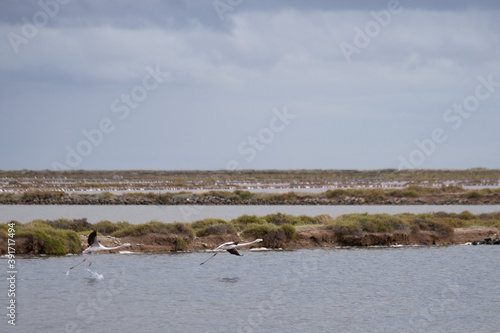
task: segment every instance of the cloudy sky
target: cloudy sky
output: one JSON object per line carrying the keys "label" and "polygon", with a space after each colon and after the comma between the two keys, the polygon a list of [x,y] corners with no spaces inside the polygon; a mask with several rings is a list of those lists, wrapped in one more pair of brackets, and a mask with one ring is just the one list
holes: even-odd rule
{"label": "cloudy sky", "polygon": [[211,0],[91,1],[59,0],[24,1],[0,0],[0,169],[300,169],[459,168],[483,167],[500,169],[500,1],[394,1]]}

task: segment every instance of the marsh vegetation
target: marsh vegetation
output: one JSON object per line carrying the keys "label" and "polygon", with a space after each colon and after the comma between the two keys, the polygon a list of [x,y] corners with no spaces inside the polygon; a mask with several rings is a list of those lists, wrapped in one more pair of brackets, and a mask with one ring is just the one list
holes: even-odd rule
{"label": "marsh vegetation", "polygon": [[[431,214],[348,214],[333,218],[327,215],[311,216],[294,216],[280,213],[263,216],[244,215],[229,221],[210,218],[188,223],[168,223],[153,221],[137,225],[124,222],[103,221],[93,224],[84,219],[72,220],[63,219],[53,220],[37,220],[24,224],[14,221],[16,230],[16,245],[19,253],[34,254],[63,255],[69,253],[80,253],[85,245],[87,235],[93,230],[97,230],[100,236],[107,236],[108,240],[116,243],[117,239],[138,240],[149,240],[156,243],[158,251],[180,251],[201,249],[217,245],[205,243],[242,237],[246,239],[264,238],[263,246],[271,248],[291,246],[292,248],[301,246],[299,240],[321,236],[326,243],[319,246],[331,246],[336,242],[341,245],[346,236],[362,236],[366,234],[380,234],[403,233],[407,235],[416,235],[422,232],[432,233],[437,237],[452,237],[456,228],[470,228],[491,227],[500,229],[500,212],[475,215],[465,211],[459,214],[439,212]],[[0,223],[0,243],[6,243],[8,226]],[[200,248],[200,243],[205,245]]]}

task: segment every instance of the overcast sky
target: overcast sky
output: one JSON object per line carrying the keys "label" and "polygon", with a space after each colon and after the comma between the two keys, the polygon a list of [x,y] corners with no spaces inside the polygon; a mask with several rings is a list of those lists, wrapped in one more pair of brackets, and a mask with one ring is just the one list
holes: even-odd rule
{"label": "overcast sky", "polygon": [[500,1],[326,1],[205,0],[135,1],[76,1],[62,0],[18,1],[0,0],[0,169],[300,169],[461,168],[483,167],[500,169]]}

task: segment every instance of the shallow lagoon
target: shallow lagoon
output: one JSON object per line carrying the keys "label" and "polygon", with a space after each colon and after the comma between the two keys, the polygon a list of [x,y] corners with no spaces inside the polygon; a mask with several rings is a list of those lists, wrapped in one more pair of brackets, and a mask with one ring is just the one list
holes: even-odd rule
{"label": "shallow lagoon", "polygon": [[[354,332],[448,332],[493,331],[498,328],[498,312],[500,296],[500,277],[497,272],[500,261],[500,246],[459,246],[439,247],[362,248],[256,252],[242,250],[243,257],[221,254],[202,266],[198,264],[209,257],[210,253],[191,253],[154,255],[136,254],[96,254],[91,266],[80,265],[66,275],[67,268],[82,260],[80,256],[17,259],[17,315],[15,332],[82,332],[90,330],[98,332],[116,331],[129,332],[145,331],[194,332]],[[5,315],[0,325],[3,331],[8,325]],[[1,290],[8,290],[4,279],[0,284]],[[0,265],[7,266],[6,259],[0,259]]]}

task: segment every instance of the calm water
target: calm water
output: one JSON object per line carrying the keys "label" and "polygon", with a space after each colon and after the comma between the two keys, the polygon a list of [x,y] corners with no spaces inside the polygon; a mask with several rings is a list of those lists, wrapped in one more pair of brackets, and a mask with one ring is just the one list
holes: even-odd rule
{"label": "calm water", "polygon": [[295,215],[303,215],[316,216],[322,214],[327,214],[335,217],[343,214],[354,213],[384,213],[395,214],[407,212],[414,213],[424,213],[441,211],[458,213],[467,210],[474,214],[500,211],[500,205],[394,205],[349,205],[327,206],[302,206],[296,205],[288,206],[284,205],[276,206],[215,206],[191,205],[169,206],[147,206],[113,205],[105,206],[99,205],[95,206],[89,205],[82,206],[72,205],[0,205],[0,224],[13,220],[26,223],[35,219],[82,218],[87,218],[89,222],[94,223],[104,220],[115,222],[120,221],[127,221],[134,224],[144,223],[153,220],[165,222],[190,222],[206,218],[220,218],[226,220],[230,220],[245,214],[263,216],[268,214],[280,212]]}
{"label": "calm water", "polygon": [[[0,331],[37,332],[302,332],[442,332],[499,331],[498,314],[500,307],[500,246],[469,246],[461,245],[446,247],[425,247],[344,249],[256,252],[244,251],[243,258],[221,253],[202,267],[198,264],[209,257],[209,253],[151,255],[97,254],[91,267],[80,265],[66,275],[67,268],[80,261],[81,256],[17,259],[18,270],[16,290],[17,318],[15,327],[8,326],[5,314],[0,324]],[[5,313],[7,282],[1,278],[0,301]],[[0,259],[0,266],[7,267],[6,259]]]}

